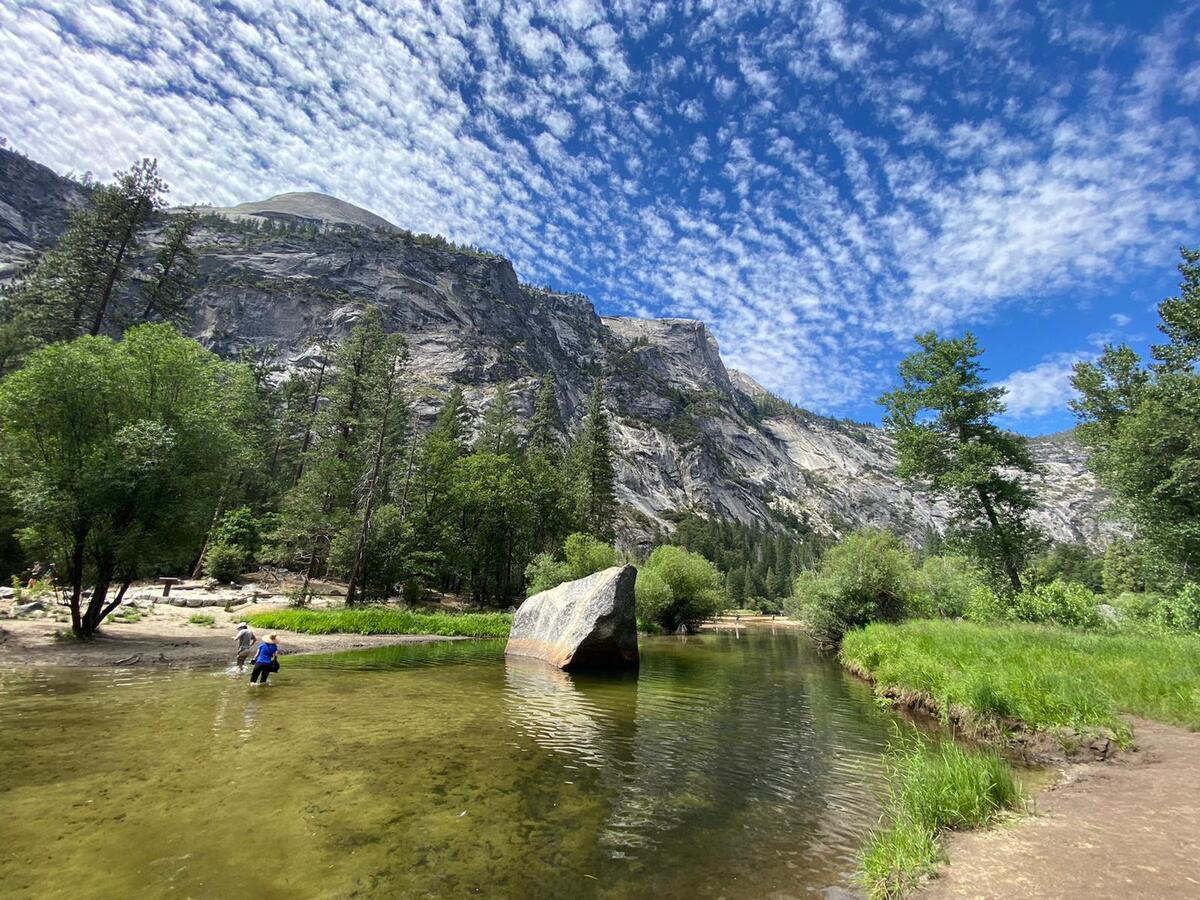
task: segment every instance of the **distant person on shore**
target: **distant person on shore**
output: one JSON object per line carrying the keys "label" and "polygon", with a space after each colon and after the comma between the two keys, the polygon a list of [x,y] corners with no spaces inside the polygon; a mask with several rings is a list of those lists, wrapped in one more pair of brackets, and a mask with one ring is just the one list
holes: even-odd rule
{"label": "distant person on shore", "polygon": [[245,662],[249,659],[253,646],[257,639],[246,623],[242,622],[238,624],[234,640],[238,643],[236,658],[238,672],[244,671]]}
{"label": "distant person on shore", "polygon": [[276,657],[278,653],[277,638],[275,634],[270,634],[267,640],[259,645],[253,669],[250,678],[251,685],[260,683],[265,687],[270,674],[279,670],[279,664]]}

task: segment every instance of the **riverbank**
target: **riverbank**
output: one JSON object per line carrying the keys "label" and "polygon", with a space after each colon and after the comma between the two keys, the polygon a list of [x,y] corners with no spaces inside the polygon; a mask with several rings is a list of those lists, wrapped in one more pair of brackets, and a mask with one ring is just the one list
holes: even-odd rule
{"label": "riverbank", "polygon": [[949,833],[942,846],[950,862],[917,895],[928,900],[1006,900],[1013,897],[1086,897],[1092,900],[1181,900],[1200,896],[1200,787],[1195,776],[1196,759],[1200,759],[1200,735],[1160,723],[1135,719],[1133,726],[1139,749],[1102,763],[1076,764],[1065,768],[1062,780],[1037,796],[1035,814],[1009,822],[1005,828]]}
{"label": "riverbank", "polygon": [[[229,610],[220,607],[190,608],[154,603],[128,609],[119,619],[108,621],[94,639],[83,641],[71,636],[69,622],[56,607],[34,617],[0,618],[0,666],[65,666],[69,667],[156,666],[182,668],[204,667],[232,663],[235,654],[233,636],[236,624],[252,614],[286,610],[286,599],[279,597]],[[401,644],[468,639],[455,636],[399,634],[298,634],[275,628],[283,655],[336,652]]]}
{"label": "riverbank", "polygon": [[[1108,634],[1038,626],[979,626],[965,623],[917,621],[897,626],[875,625],[847,634],[840,653],[844,666],[873,683],[876,693],[896,706],[933,715],[972,737],[985,739],[1026,756],[1053,754],[1062,778],[1034,800],[1035,815],[991,831],[942,831],[942,851],[949,861],[921,895],[942,898],[1037,896],[1111,898],[1196,896],[1199,883],[1194,861],[1200,853],[1200,791],[1194,777],[1195,760],[1200,757],[1200,735],[1177,726],[1200,728],[1200,637]],[[897,883],[913,883],[902,863]],[[1175,725],[1133,717],[1147,714]]]}

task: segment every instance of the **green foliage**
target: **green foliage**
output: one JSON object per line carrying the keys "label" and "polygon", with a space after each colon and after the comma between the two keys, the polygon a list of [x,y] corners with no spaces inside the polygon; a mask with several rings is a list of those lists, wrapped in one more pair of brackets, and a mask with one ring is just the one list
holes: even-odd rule
{"label": "green foliage", "polygon": [[870,898],[900,898],[916,888],[922,875],[931,874],[941,857],[937,839],[943,830],[972,828],[986,824],[1003,811],[1023,809],[1024,801],[1010,766],[994,752],[964,749],[947,740],[933,747],[923,745],[893,754],[893,784],[885,804],[884,823],[872,833],[860,854],[860,878]]}
{"label": "green foliage", "polygon": [[1024,438],[997,428],[992,418],[1004,412],[1003,388],[987,386],[978,358],[982,352],[970,333],[959,339],[940,339],[933,331],[915,337],[921,349],[905,358],[898,367],[902,386],[879,399],[885,409],[884,424],[895,435],[898,458],[898,474],[910,482],[920,483],[947,497],[955,508],[954,540],[1018,591],[1022,588],[1020,573],[1040,539],[1028,520],[1028,512],[1036,505],[1033,496],[1013,472],[1031,472],[1034,466]]}
{"label": "green foliage", "polygon": [[876,621],[899,621],[907,614],[910,599],[918,594],[919,584],[910,551],[890,532],[868,528],[851,533],[826,554],[817,570],[803,573],[796,583],[794,596],[784,603],[788,613],[802,619],[814,637],[821,643],[836,644],[848,630]]}
{"label": "green foliage", "polygon": [[209,577],[221,583],[234,583],[245,569],[248,562],[247,552],[235,544],[220,542],[210,544],[206,551],[203,565],[204,573]]}
{"label": "green foliage", "polygon": [[222,544],[242,550],[247,556],[247,562],[257,553],[261,545],[264,520],[255,516],[247,505],[224,512],[217,525],[210,534],[210,541],[215,544]]}
{"label": "green foliage", "polygon": [[99,186],[89,194],[87,205],[72,214],[65,231],[54,248],[41,256],[31,274],[17,286],[10,299],[10,326],[28,334],[36,343],[70,340],[80,335],[100,335],[128,284],[130,271],[140,244],[140,230],[163,205],[162,195],[168,188],[158,175],[156,160],[143,159],[126,172],[117,172],[113,184]]}
{"label": "green foliage", "polygon": [[615,486],[615,472],[607,412],[604,404],[603,381],[597,378],[588,406],[587,412],[579,435],[572,446],[568,462],[573,483],[575,516],[580,529],[601,539],[608,540],[613,537],[616,509]]}
{"label": "green foliage", "polygon": [[215,624],[215,618],[212,614],[194,613],[189,618],[189,624],[210,627]]}
{"label": "green foliage", "polygon": [[981,624],[989,624],[1003,621],[1009,617],[1009,607],[989,585],[979,585],[972,589],[963,611],[963,617],[969,621]]}
{"label": "green foliage", "polygon": [[692,630],[701,622],[717,614],[723,608],[724,600],[720,575],[711,562],[700,555],[675,546],[666,545],[656,548],[639,572],[637,588],[638,618],[670,633],[682,628]]}
{"label": "green foliage", "polygon": [[[50,553],[67,584],[74,632],[87,637],[117,605],[108,595],[110,583],[186,568],[201,544],[226,473],[245,452],[245,423],[253,407],[253,389],[246,369],[223,361],[165,325],[145,325],[130,329],[120,343],[98,336],[48,346],[32,355],[25,367],[0,383],[0,424],[6,437],[0,450],[0,477],[30,523],[29,534]],[[84,582],[92,583],[92,596],[85,602],[82,597]]]}
{"label": "green foliage", "polygon": [[981,588],[987,591],[983,574],[969,558],[958,556],[930,556],[925,559],[917,572],[918,596],[916,603],[924,615],[946,618],[957,618],[965,615],[975,593]]}
{"label": "green foliage", "polygon": [[615,548],[587,534],[576,532],[567,537],[563,547],[563,561],[558,561],[549,553],[538,554],[526,569],[528,595],[539,593],[565,582],[579,579],[617,564],[618,556]]}
{"label": "green foliage", "polygon": [[1104,593],[1112,598],[1125,593],[1144,589],[1141,572],[1140,558],[1132,544],[1125,540],[1118,540],[1110,544],[1105,553],[1102,566],[1102,584]]}
{"label": "green foliage", "polygon": [[506,638],[511,625],[511,616],[504,613],[432,613],[377,607],[321,611],[297,609],[251,614],[246,621],[253,627],[266,630],[275,629],[307,634],[349,633],[354,634],[401,634]]}
{"label": "green foliage", "polygon": [[792,579],[816,563],[824,549],[824,541],[801,523],[789,522],[787,530],[772,530],[715,516],[703,517],[689,511],[677,517],[674,533],[657,537],[655,543],[670,543],[700,554],[711,561],[724,576],[725,592],[730,603],[737,606],[751,597],[761,597],[773,605],[791,593]]}
{"label": "green foliage", "polygon": [[1152,347],[1153,362],[1147,365],[1136,352],[1124,345],[1106,347],[1098,361],[1076,365],[1073,384],[1080,397],[1071,404],[1079,421],[1079,439],[1090,451],[1088,464],[1116,497],[1119,512],[1136,526],[1145,568],[1157,587],[1174,588],[1200,571],[1200,519],[1196,498],[1200,496],[1200,374],[1197,370],[1197,349],[1200,338],[1200,251],[1183,249],[1182,253],[1180,295],[1159,304],[1160,329],[1169,341]]}
{"label": "green foliage", "polygon": [[1200,631],[1200,583],[1188,582],[1182,586],[1174,596],[1162,599],[1156,611],[1157,622],[1165,628],[1174,631]]}
{"label": "green foliage", "polygon": [[1081,584],[1094,592],[1103,591],[1103,572],[1104,558],[1099,556],[1084,544],[1060,544],[1054,545],[1033,560],[1029,572],[1030,580],[1037,584],[1043,584],[1057,580]]}
{"label": "green foliage", "polygon": [[1105,727],[1126,743],[1130,734],[1124,713],[1200,730],[1200,639],[1198,635],[1115,634],[1022,624],[986,626],[962,622],[916,621],[894,626],[878,624],[847,634],[840,649],[843,661],[874,680],[877,693],[895,690],[925,695],[945,710],[952,704],[972,711],[984,721],[995,716],[980,704],[980,697],[1035,730],[1051,732],[1062,728],[1083,734]]}
{"label": "green foliage", "polygon": [[1061,626],[1091,628],[1099,626],[1100,620],[1098,609],[1099,601],[1095,595],[1084,585],[1057,580],[1047,584],[1039,585],[1021,592],[1012,598],[1008,615],[1015,620],[1033,623],[1053,623]]}

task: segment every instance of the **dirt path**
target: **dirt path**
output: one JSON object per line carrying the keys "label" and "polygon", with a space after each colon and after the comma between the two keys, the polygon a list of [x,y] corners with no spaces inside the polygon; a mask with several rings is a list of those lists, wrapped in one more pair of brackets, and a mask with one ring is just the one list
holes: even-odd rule
{"label": "dirt path", "polygon": [[1091,900],[1167,900],[1200,896],[1200,735],[1157,723],[1137,721],[1134,725],[1139,752],[1121,754],[1113,761],[1073,766],[1067,771],[1065,780],[1037,798],[1037,814],[996,829],[952,835],[945,844],[950,862],[920,895],[925,900],[957,898],[1084,898]]}
{"label": "dirt path", "polygon": [[[0,666],[111,666],[115,665],[197,667],[232,663],[235,653],[234,628],[246,613],[272,610],[273,604],[265,603],[228,612],[220,608],[193,609],[158,604],[144,611],[142,620],[130,623],[107,622],[97,637],[87,642],[59,636],[70,632],[69,623],[58,609],[52,617],[0,619]],[[450,640],[458,638],[404,635],[296,634],[278,630],[279,643],[282,654],[330,652],[411,643]],[[198,613],[213,617],[213,625],[189,623],[190,617]]]}

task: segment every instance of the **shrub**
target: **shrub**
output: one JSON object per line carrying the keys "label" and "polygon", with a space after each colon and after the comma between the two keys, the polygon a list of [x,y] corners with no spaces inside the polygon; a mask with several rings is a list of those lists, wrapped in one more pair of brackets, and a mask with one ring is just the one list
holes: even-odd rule
{"label": "shrub", "polygon": [[551,553],[541,553],[534,557],[525,570],[525,576],[527,583],[527,595],[533,595],[548,590],[571,579],[566,562],[557,561]]}
{"label": "shrub", "polygon": [[618,558],[616,550],[611,546],[589,535],[581,533],[574,533],[567,538],[564,544],[563,553],[570,580],[575,580],[616,565]]}
{"label": "shrub", "polygon": [[638,571],[635,587],[638,623],[643,632],[656,629],[663,610],[670,606],[672,599],[671,589],[658,573],[643,567]]}
{"label": "shrub", "polygon": [[211,544],[206,552],[204,562],[204,571],[206,575],[222,583],[230,583],[235,581],[242,572],[248,560],[246,551],[239,547],[229,544],[219,542]]}
{"label": "shrub", "polygon": [[617,564],[618,556],[615,548],[587,534],[574,532],[564,541],[563,552],[564,560],[560,562],[550,553],[538,554],[526,568],[527,594],[532,595],[547,590],[565,582],[580,579]]}
{"label": "shrub", "polygon": [[963,618],[976,623],[987,624],[1003,621],[1008,617],[1009,610],[997,593],[989,586],[985,584],[977,585],[971,592],[963,613]]}
{"label": "shrub", "polygon": [[[675,632],[681,627],[691,630],[699,623],[717,614],[724,606],[720,575],[712,563],[701,555],[676,546],[664,545],[654,550],[639,574],[639,583],[645,573],[647,580],[640,593],[639,604],[639,617],[669,632]],[[665,593],[657,582],[665,586]]]}
{"label": "shrub", "polygon": [[1051,622],[1067,627],[1098,627],[1101,623],[1098,600],[1095,594],[1083,585],[1057,580],[1023,591],[1012,599],[1011,616],[1020,621],[1035,623]]}
{"label": "shrub", "polygon": [[895,622],[904,618],[912,598],[918,594],[918,581],[909,552],[892,533],[870,528],[853,532],[827,553],[817,571],[803,573],[797,581],[795,595],[786,602],[786,608],[803,619],[816,640],[829,645],[837,644],[846,631],[877,621]]}
{"label": "shrub", "polygon": [[933,556],[926,559],[916,575],[921,599],[919,603],[922,613],[944,618],[959,618],[964,616],[974,591],[985,584],[983,575],[974,563],[966,557],[956,556]]}
{"label": "shrub", "polygon": [[1102,565],[1102,580],[1104,593],[1112,598],[1125,593],[1143,590],[1141,562],[1135,549],[1129,541],[1116,540],[1107,548]]}
{"label": "shrub", "polygon": [[215,618],[212,614],[195,613],[190,616],[189,621],[190,624],[204,626],[211,626],[215,624]]}
{"label": "shrub", "polygon": [[1200,631],[1200,583],[1188,582],[1173,597],[1165,598],[1159,603],[1156,612],[1157,621],[1165,628],[1175,631]]}

